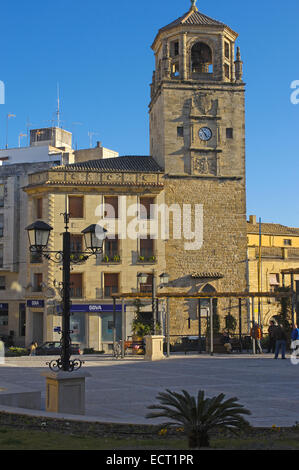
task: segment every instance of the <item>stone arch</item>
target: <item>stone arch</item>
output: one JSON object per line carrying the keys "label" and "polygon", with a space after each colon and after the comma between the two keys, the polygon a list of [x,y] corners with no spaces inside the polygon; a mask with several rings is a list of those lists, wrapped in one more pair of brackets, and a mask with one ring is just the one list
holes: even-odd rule
{"label": "stone arch", "polygon": [[191,73],[211,73],[211,67],[213,64],[213,56],[212,49],[206,42],[198,41],[192,45],[190,51],[190,55]]}

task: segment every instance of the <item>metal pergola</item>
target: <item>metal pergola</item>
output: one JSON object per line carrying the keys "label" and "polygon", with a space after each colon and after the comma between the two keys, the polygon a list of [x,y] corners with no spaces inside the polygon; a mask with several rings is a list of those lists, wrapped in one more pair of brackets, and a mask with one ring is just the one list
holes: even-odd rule
{"label": "metal pergola", "polygon": [[[157,299],[162,299],[166,300],[166,331],[167,353],[168,358],[170,355],[170,322],[169,299],[177,299],[184,300],[197,299],[198,303],[199,313],[201,310],[201,299],[210,299],[210,354],[214,355],[213,313],[213,299],[226,298],[235,298],[239,300],[238,304],[239,312],[239,336],[240,344],[242,344],[242,300],[247,299],[251,299],[251,319],[250,323],[254,324],[255,320],[255,298],[273,298],[278,299],[292,297],[292,303],[293,307],[294,299],[293,292],[207,292],[202,292],[194,294],[189,294],[185,292],[163,292],[156,295]],[[113,301],[114,323],[114,333],[113,342],[116,343],[116,331],[115,327],[116,311],[116,300],[121,298],[122,304],[122,358],[125,354],[124,348],[126,319],[125,310],[125,300],[146,299],[152,299],[152,294],[140,292],[132,293],[120,293],[112,294]],[[198,333],[199,339],[199,354],[201,351],[201,327],[200,314],[199,316],[199,329]]]}

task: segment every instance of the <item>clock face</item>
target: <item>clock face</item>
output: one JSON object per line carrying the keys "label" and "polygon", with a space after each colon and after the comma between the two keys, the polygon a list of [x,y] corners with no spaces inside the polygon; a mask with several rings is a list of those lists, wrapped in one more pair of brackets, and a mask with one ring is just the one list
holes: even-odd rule
{"label": "clock face", "polygon": [[212,137],[212,132],[210,128],[206,127],[202,127],[199,131],[199,136],[201,140],[206,141],[210,140]]}

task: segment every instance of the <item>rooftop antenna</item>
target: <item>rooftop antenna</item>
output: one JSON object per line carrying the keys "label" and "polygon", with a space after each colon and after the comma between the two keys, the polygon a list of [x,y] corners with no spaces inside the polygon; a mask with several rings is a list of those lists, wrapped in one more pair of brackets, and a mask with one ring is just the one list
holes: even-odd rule
{"label": "rooftop antenna", "polygon": [[98,135],[99,135],[99,134],[95,132],[90,132],[89,130],[88,134],[90,141],[90,148],[92,148],[92,142],[93,136]]}
{"label": "rooftop antenna", "polygon": [[30,132],[30,128],[33,124],[30,121],[29,117],[27,117],[26,127],[27,131],[27,146],[29,146],[29,140]]}
{"label": "rooftop antenna", "polygon": [[59,83],[57,83],[57,109],[56,113],[57,119],[57,127],[60,128],[60,94]]}
{"label": "rooftop antenna", "polygon": [[[75,149],[78,150],[78,147],[77,134],[75,138],[75,132],[73,132],[73,136],[75,139]],[[83,126],[83,123],[81,122],[72,122],[72,126]]]}
{"label": "rooftop antenna", "polygon": [[16,115],[12,114],[13,113],[8,113],[6,117],[6,149],[8,149],[8,127],[9,119],[12,118],[16,118]]}
{"label": "rooftop antenna", "polygon": [[21,146],[21,138],[24,137],[28,137],[28,136],[27,132],[26,134],[24,133],[20,133],[19,136],[19,149]]}

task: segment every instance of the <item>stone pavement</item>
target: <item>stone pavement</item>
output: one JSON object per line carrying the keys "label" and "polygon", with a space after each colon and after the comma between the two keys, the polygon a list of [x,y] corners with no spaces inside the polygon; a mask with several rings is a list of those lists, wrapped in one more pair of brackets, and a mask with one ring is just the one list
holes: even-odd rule
{"label": "stone pavement", "polygon": [[[86,415],[84,419],[118,423],[158,424],[158,420],[146,420],[147,406],[156,402],[155,398],[157,393],[168,388],[173,391],[185,389],[192,394],[196,394],[200,388],[205,391],[208,397],[222,392],[228,397],[236,396],[252,413],[248,420],[255,426],[293,426],[299,419],[299,366],[292,365],[290,360],[274,360],[272,355],[218,355],[212,356],[204,355],[177,355],[159,362],[148,362],[138,357],[119,360],[101,356],[82,356],[85,362],[84,366],[92,376],[86,380]],[[0,387],[7,383],[24,386],[32,390],[41,390],[44,410],[45,392],[45,379],[40,374],[47,369],[46,363],[51,357],[27,357],[25,358],[7,358],[5,364],[0,366]]]}

